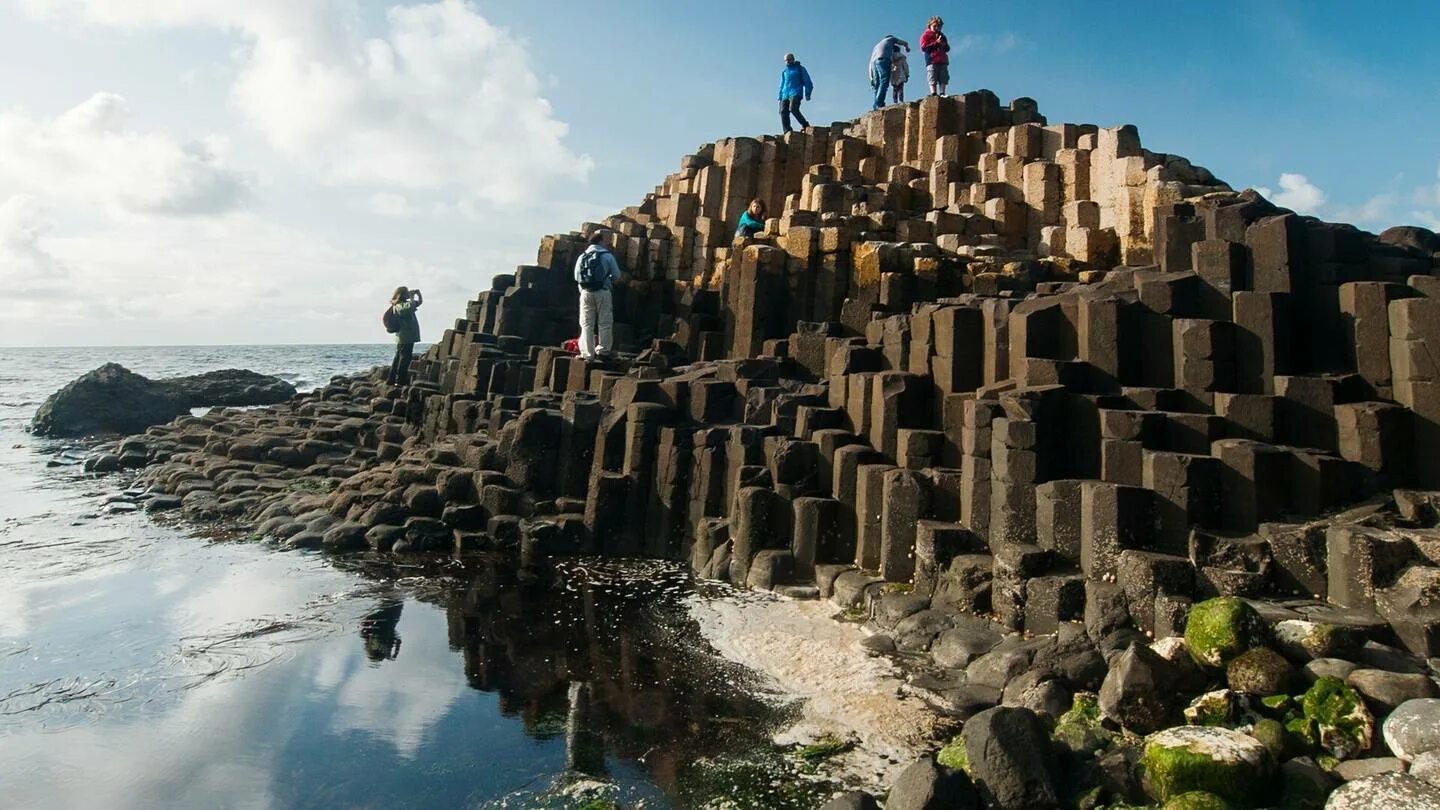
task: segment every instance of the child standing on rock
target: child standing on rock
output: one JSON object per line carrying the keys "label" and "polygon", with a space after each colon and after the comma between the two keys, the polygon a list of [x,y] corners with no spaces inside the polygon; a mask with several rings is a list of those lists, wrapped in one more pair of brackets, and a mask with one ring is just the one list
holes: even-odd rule
{"label": "child standing on rock", "polygon": [[391,318],[386,321],[387,328],[393,325],[396,338],[396,351],[388,378],[389,385],[402,385],[408,383],[409,366],[413,358],[414,345],[421,339],[416,311],[423,303],[423,296],[420,290],[411,290],[401,285],[392,295],[390,312]]}
{"label": "child standing on rock", "polygon": [[905,102],[904,93],[904,86],[910,76],[910,71],[908,65],[908,60],[904,52],[897,48],[891,59],[891,72],[890,79],[893,95],[892,103],[901,103]]}

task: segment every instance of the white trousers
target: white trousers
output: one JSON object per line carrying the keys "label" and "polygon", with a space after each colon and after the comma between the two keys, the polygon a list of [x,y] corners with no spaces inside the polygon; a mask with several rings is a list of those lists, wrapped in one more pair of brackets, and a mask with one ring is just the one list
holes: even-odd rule
{"label": "white trousers", "polygon": [[580,289],[579,316],[580,328],[579,347],[580,357],[587,358],[613,351],[613,315],[612,294],[610,290],[589,291]]}

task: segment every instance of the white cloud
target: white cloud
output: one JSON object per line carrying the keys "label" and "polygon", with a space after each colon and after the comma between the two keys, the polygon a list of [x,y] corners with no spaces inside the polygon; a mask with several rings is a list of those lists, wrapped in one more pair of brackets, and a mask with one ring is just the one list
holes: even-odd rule
{"label": "white cloud", "polygon": [[234,104],[274,148],[337,183],[386,188],[441,191],[503,204],[533,198],[546,182],[584,180],[591,167],[590,158],[573,153],[564,142],[568,129],[540,94],[541,83],[529,66],[532,56],[518,39],[485,19],[468,1],[450,0],[390,8],[381,36],[367,36],[360,24],[357,0],[248,0],[28,0],[40,12],[76,11],[92,23],[131,27],[201,26],[239,32],[247,43],[231,93]]}
{"label": "white cloud", "polygon": [[1291,209],[1301,214],[1318,215],[1326,200],[1326,195],[1322,190],[1310,182],[1305,175],[1292,173],[1282,173],[1279,178],[1279,191],[1275,192],[1267,187],[1255,187],[1256,191],[1277,205]]}
{"label": "white cloud", "polygon": [[418,212],[403,195],[386,192],[378,192],[371,195],[368,201],[369,210],[376,215],[390,218],[403,219],[415,216]]}
{"label": "white cloud", "polygon": [[183,145],[162,134],[137,131],[130,125],[130,108],[123,97],[109,93],[99,93],[51,120],[39,119],[22,110],[0,111],[0,190],[89,203],[97,202],[122,212],[158,215],[211,215],[233,210],[243,203],[249,189],[243,176],[226,165],[223,139],[213,138]]}

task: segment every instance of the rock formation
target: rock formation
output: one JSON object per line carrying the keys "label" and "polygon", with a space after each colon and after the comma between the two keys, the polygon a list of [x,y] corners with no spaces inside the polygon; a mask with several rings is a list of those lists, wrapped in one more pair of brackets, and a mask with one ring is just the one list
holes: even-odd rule
{"label": "rock formation", "polygon": [[119,364],[108,363],[81,376],[47,398],[32,419],[31,431],[39,435],[76,436],[138,432],[150,426],[165,423],[195,407],[222,405],[228,406],[265,405],[283,402],[295,395],[296,389],[284,380],[250,371],[230,369],[164,380],[153,380],[131,372]]}
{"label": "rock formation", "polygon": [[[1062,785],[1046,764],[1025,760],[1035,779],[1002,787],[985,769],[1025,756],[1038,726],[1008,711],[966,739],[982,796],[998,807],[1085,788],[1116,802],[1218,791],[1214,767],[1282,773],[1288,791],[1328,792],[1334,761],[1375,749],[1373,714],[1434,693],[1423,659],[1440,655],[1440,486],[1440,254],[1434,233],[1410,227],[1375,235],[1281,210],[1252,191],[1236,192],[1184,159],[1143,149],[1135,128],[1048,123],[1029,98],[1003,105],[985,90],[877,110],[856,121],[774,137],[729,139],[701,147],[639,205],[574,233],[543,238],[536,263],[497,278],[416,365],[413,385],[387,389],[374,377],[340,381],[280,409],[182,419],[120,447],[153,464],[144,478],[190,516],[237,518],[290,545],[403,551],[517,548],[525,564],[557,554],[642,555],[688,562],[699,575],[803,597],[825,597],[866,617],[887,639],[873,649],[935,654],[912,688],[960,719],[1001,704],[1055,718],[1086,778]],[[627,277],[615,292],[620,360],[588,363],[557,348],[576,331],[572,263],[590,234],[604,226]],[[1229,734],[1173,734],[1152,744],[1149,782],[1113,729],[1160,733],[1188,717],[1296,745],[1176,770],[1170,748],[1235,753]],[[740,211],[756,196],[780,213],[756,239],[730,241]]]}

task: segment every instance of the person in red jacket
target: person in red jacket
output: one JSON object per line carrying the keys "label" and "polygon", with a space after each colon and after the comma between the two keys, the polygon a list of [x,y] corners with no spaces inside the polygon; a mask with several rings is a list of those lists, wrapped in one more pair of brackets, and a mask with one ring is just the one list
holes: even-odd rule
{"label": "person in red jacket", "polygon": [[926,30],[922,35],[919,42],[920,47],[926,58],[928,79],[931,95],[946,96],[949,79],[949,56],[950,46],[947,37],[942,33],[943,21],[939,16],[932,16],[929,21]]}

